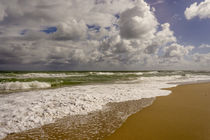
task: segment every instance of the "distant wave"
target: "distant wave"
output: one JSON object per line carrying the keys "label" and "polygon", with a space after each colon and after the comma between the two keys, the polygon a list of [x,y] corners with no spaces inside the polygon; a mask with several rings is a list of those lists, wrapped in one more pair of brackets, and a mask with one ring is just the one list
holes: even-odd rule
{"label": "distant wave", "polygon": [[129,74],[136,75],[143,75],[143,73],[141,72],[89,72],[90,74],[95,75],[131,75]]}
{"label": "distant wave", "polygon": [[72,73],[68,74],[64,73],[33,73],[17,74],[18,73],[9,75],[1,74],[0,73],[0,78],[17,78],[21,79],[26,78],[63,78],[68,77],[81,76],[85,76],[88,74],[76,73]]}
{"label": "distant wave", "polygon": [[51,85],[50,83],[42,82],[35,81],[29,82],[21,82],[17,81],[15,82],[10,82],[0,83],[0,90],[5,90],[3,91],[8,90],[19,90],[30,89],[34,88],[32,89],[48,88],[52,86]]}

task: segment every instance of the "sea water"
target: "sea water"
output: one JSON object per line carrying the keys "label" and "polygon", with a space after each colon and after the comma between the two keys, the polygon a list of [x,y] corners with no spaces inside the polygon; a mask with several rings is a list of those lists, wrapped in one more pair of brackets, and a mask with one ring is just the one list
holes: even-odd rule
{"label": "sea water", "polygon": [[[184,72],[180,71],[170,72],[160,72],[155,71],[151,72],[129,72],[125,73],[121,72],[98,72],[72,73],[20,73],[11,75],[7,73],[5,74],[1,74],[2,79],[0,85],[1,91],[7,90],[13,92],[9,94],[0,94],[0,139],[11,133],[18,132],[42,126],[43,125],[55,122],[57,120],[70,115],[86,114],[93,111],[101,110],[106,103],[115,102],[122,102],[132,100],[138,100],[144,98],[150,98],[160,96],[165,96],[170,94],[170,91],[162,89],[177,86],[178,83],[189,82],[209,81],[210,79],[209,73]],[[50,89],[41,89],[44,88],[50,88],[55,81],[51,79],[55,79],[58,81],[73,79],[74,81],[79,80],[84,81],[88,84],[73,86],[62,86]],[[28,88],[28,89],[33,89],[29,91],[23,91]],[[18,92],[15,91],[16,89],[23,90]],[[32,90],[37,88],[40,90]],[[102,82],[100,84],[100,78]]]}

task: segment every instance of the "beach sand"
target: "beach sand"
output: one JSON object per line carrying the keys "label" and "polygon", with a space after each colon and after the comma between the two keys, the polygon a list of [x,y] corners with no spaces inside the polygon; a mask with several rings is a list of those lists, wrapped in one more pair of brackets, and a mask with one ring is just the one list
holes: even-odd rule
{"label": "beach sand", "polygon": [[152,105],[133,115],[129,117],[123,125],[114,133],[110,136],[106,137],[105,140],[210,140],[210,83],[201,83],[199,84],[181,85],[175,88],[171,88],[172,94],[168,96],[160,97],[156,98],[156,99]]}
{"label": "beach sand", "polygon": [[[73,140],[82,139],[86,139],[125,140],[210,140],[210,83],[204,83],[200,84],[183,85],[166,90],[172,90],[172,94],[168,96],[146,99],[116,103],[110,103],[105,106],[103,110],[92,112],[87,115],[82,115],[68,116],[53,123],[37,128],[18,133],[11,134],[6,137],[5,140],[17,140],[39,139],[43,140],[48,139],[68,139]],[[111,136],[105,137],[109,134],[114,133]]]}

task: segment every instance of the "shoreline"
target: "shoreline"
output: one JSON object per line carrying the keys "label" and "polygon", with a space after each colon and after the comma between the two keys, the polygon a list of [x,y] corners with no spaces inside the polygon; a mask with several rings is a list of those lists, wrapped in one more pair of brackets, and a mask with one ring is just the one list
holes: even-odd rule
{"label": "shoreline", "polygon": [[[87,114],[88,115],[78,115],[68,116],[58,120],[54,123],[49,124],[39,127],[41,128],[36,128],[16,133],[9,134],[7,137],[3,138],[4,140],[15,139],[31,139],[54,138],[60,138],[62,137],[66,139],[71,138],[79,139],[86,138],[93,138],[97,139],[102,138],[107,138],[106,136],[111,134],[121,129],[120,125],[124,126],[127,121],[127,117],[129,119],[139,113],[150,107],[154,100],[158,99],[163,98],[173,95],[173,90],[180,86],[184,86],[202,84],[207,84],[205,83],[192,83],[190,84],[186,84],[175,86],[177,87],[163,89],[161,90],[168,90],[172,91],[170,95],[166,96],[162,96],[153,98],[148,98],[137,100],[132,100],[123,102],[119,102],[109,103],[104,106],[102,110],[95,111]],[[141,109],[146,108],[143,110]],[[62,127],[65,126],[65,128]]]}
{"label": "shoreline", "polygon": [[145,98],[152,98],[158,96],[164,96],[170,94],[170,91],[162,90],[160,89],[174,86],[166,83],[166,79],[170,80],[175,79],[181,76],[167,77],[165,78],[159,77],[139,79],[143,80],[142,84],[137,83],[135,84],[123,84],[101,85],[93,85],[76,87],[62,88],[50,90],[37,91],[29,92],[25,92],[1,97],[0,100],[1,105],[0,110],[3,112],[0,114],[1,120],[0,137],[3,138],[9,134],[21,132],[35,128],[37,128],[47,124],[53,123],[57,120],[61,119],[66,116],[72,115],[85,114],[92,111],[101,110],[103,106],[110,102],[121,102],[128,101],[137,100]]}
{"label": "shoreline", "polygon": [[10,140],[19,139],[23,140],[34,139],[102,139],[106,136],[112,133],[123,124],[128,117],[133,114],[134,114],[142,109],[151,105],[155,99],[156,98],[146,98],[144,99],[136,100],[114,103],[109,103],[104,106],[102,110],[95,111],[87,114],[88,115],[78,115],[68,116],[58,120],[54,123],[49,124],[39,127],[41,128],[36,128],[28,130],[18,133],[13,133],[8,135],[4,138],[1,140]]}
{"label": "shoreline", "polygon": [[177,87],[169,88],[165,89],[173,92],[167,96],[157,97],[153,104],[139,112],[132,115],[124,122],[122,126],[109,136],[106,137],[105,140],[113,140],[120,139],[124,140],[129,139],[157,140],[178,140],[176,139],[183,140],[189,139],[192,140],[210,140],[210,105],[210,85],[209,81],[204,83],[194,83],[179,85]]}

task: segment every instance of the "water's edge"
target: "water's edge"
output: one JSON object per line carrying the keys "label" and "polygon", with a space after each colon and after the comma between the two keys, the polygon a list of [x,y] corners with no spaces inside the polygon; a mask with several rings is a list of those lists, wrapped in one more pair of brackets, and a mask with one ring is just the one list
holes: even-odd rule
{"label": "water's edge", "polygon": [[184,84],[194,83],[195,81],[200,82],[205,82],[206,79],[209,79],[209,76],[193,76],[188,78],[180,76],[167,76],[165,77],[141,77],[132,84],[124,84],[96,85],[80,86],[36,91],[11,94],[7,96],[2,96],[1,101],[1,111],[5,111],[0,116],[2,116],[2,122],[0,122],[2,126],[1,131],[5,138],[6,134],[8,136],[4,139],[39,139],[54,138],[59,139],[63,138],[68,139],[69,137],[77,139],[77,138],[82,139],[93,138],[98,139],[113,132],[125,121],[127,117],[139,111],[144,107],[151,105],[155,98],[159,96],[166,96],[170,94],[171,90],[161,90]]}
{"label": "water's edge", "polygon": [[2,140],[20,139],[24,140],[29,139],[81,139],[101,139],[108,135],[112,134],[115,130],[121,126],[129,116],[137,112],[138,112],[144,108],[151,105],[155,99],[156,98],[144,98],[146,99],[135,100],[116,103],[109,103],[103,107],[103,109],[89,113],[86,115],[80,115],[68,116],[58,120],[54,123],[48,124],[41,127],[32,129],[18,133],[9,134],[9,135]]}

